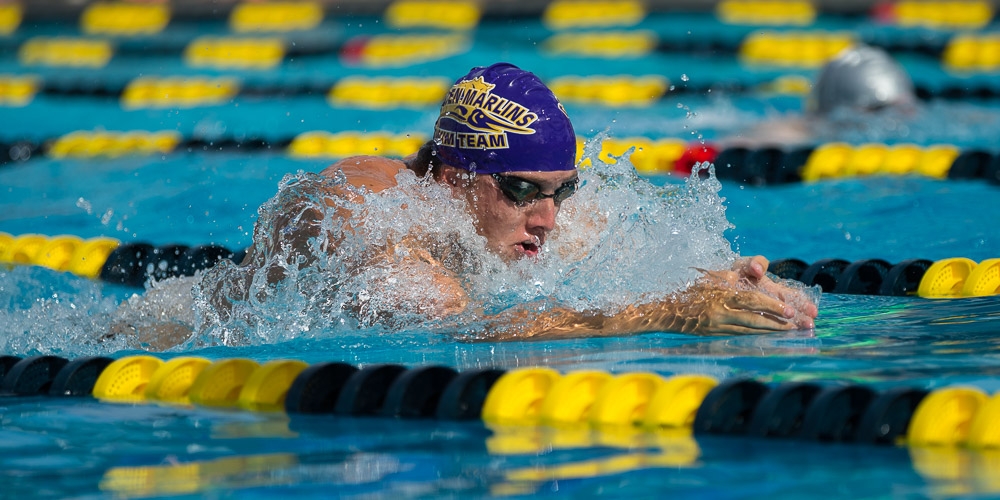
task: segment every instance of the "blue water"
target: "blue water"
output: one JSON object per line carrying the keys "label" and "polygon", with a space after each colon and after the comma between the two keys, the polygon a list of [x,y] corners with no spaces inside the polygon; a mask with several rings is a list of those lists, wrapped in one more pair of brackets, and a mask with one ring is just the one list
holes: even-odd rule
{"label": "blue water", "polygon": [[[82,237],[109,236],[124,241],[148,241],[158,245],[177,243],[192,245],[214,243],[233,248],[247,247],[259,205],[275,194],[278,181],[288,172],[321,170],[332,161],[292,159],[278,152],[230,153],[181,153],[165,156],[86,160],[60,160],[41,158],[0,169],[0,181],[9,195],[0,200],[0,222],[5,233],[75,234]],[[735,228],[728,233],[742,254],[762,254],[773,259],[793,257],[809,261],[833,257],[848,259],[880,258],[895,262],[911,258],[937,259],[962,256],[978,261],[995,256],[999,241],[995,225],[1000,207],[987,201],[996,196],[996,187],[980,181],[939,181],[917,177],[877,177],[769,187],[764,189],[725,183],[720,194],[727,199],[727,215]],[[678,183],[679,178],[660,176],[648,178],[654,184]]]}
{"label": "blue water", "polygon": [[[646,435],[595,435],[571,447],[549,429],[490,429],[481,424],[312,417],[154,405],[115,405],[84,399],[0,398],[0,496],[76,498],[164,496],[224,498],[277,497],[454,498],[562,496],[597,497],[795,498],[818,495],[841,498],[997,496],[996,459],[988,453],[715,438],[668,440]],[[446,333],[342,331],[280,342],[185,351],[210,358],[296,359],[308,362],[440,364],[457,368],[549,366],[561,371],[596,369],[617,373],[648,371],[664,375],[699,373],[720,378],[751,376],[768,383],[792,380],[853,381],[880,388],[900,386],[934,388],[966,383],[991,392],[1000,390],[1000,297],[936,301],[923,299],[824,294],[815,331],[748,337],[695,337],[670,333],[543,342],[461,342]],[[296,160],[278,150],[247,152],[180,151],[164,156],[61,160],[42,157],[0,167],[0,232],[110,236],[121,240],[247,247],[260,204],[274,195],[279,181],[289,172],[322,170],[327,160]],[[940,181],[914,177],[876,177],[759,188],[724,182],[721,191],[732,227],[725,235],[740,254],[805,260],[881,258],[885,260],[1000,257],[998,187],[981,182]],[[433,109],[381,111],[330,108],[322,95],[238,99],[222,105],[185,110],[124,111],[115,99],[42,95],[26,108],[0,108],[0,141],[45,140],[75,130],[177,130],[187,137],[288,139],[301,132],[354,130],[427,133],[436,114]],[[742,69],[726,52],[656,53],[637,61],[541,56],[534,45],[549,34],[538,22],[484,24],[470,53],[404,68],[368,69],[353,67],[334,56],[304,58],[263,74],[237,73],[250,85],[328,82],[350,73],[438,76],[496,59],[512,60],[547,77],[587,74],[662,74],[673,81],[761,83],[786,72]],[[108,314],[134,290],[36,268],[0,269],[0,344],[7,354],[102,354],[116,357],[140,353],[74,342],[107,326]],[[801,98],[748,92],[677,93],[646,109],[617,109],[567,104],[581,137],[607,130],[613,136],[717,140],[761,122],[801,114]],[[938,143],[994,148],[1000,113],[995,102],[957,102],[928,101],[907,132],[880,130],[872,137],[833,134],[820,140]],[[98,85],[119,86],[138,74],[200,74],[169,58],[122,56],[101,72],[24,69],[6,52],[0,60],[0,73],[34,73],[56,81],[90,77]],[[748,29],[725,28],[704,15],[652,18],[642,25],[681,45],[690,39],[732,47]],[[925,54],[901,54],[899,58],[924,86],[995,77],[947,75]],[[853,27],[866,36],[917,37],[932,45],[942,34],[887,29],[853,19],[823,20],[825,28]],[[320,43],[373,32],[372,20],[339,20],[317,36]],[[180,47],[188,34],[224,33],[222,25],[174,30],[157,42]],[[28,27],[1,41],[11,48],[30,34],[62,33],[64,26]],[[680,178],[649,177],[654,184],[680,183]]]}
{"label": "blue water", "polygon": [[[902,449],[700,438],[692,456],[689,443],[647,443],[642,436],[611,446],[600,441],[564,449],[538,430],[522,430],[534,447],[514,454],[490,448],[496,434],[478,424],[315,418],[290,422],[286,416],[145,405],[131,406],[22,397],[0,400],[4,452],[0,469],[12,491],[46,497],[149,494],[270,497],[277,495],[328,496],[482,497],[502,494],[659,497],[661,493],[724,498],[797,497],[821,491],[833,497],[929,496],[998,491],[986,478],[995,472],[980,455],[960,451],[931,462],[961,474],[941,479]],[[1000,297],[946,301],[825,294],[815,332],[745,337],[702,338],[666,333],[627,337],[546,342],[465,343],[437,333],[399,332],[389,335],[360,332],[241,347],[216,347],[187,352],[211,358],[297,359],[312,363],[336,360],[354,364],[399,363],[409,366],[440,364],[457,368],[550,366],[559,370],[598,369],[616,373],[650,371],[664,375],[696,373],[718,377],[749,376],[774,383],[788,380],[853,381],[876,387],[900,386],[934,388],[967,383],[991,392],[1000,390]],[[277,154],[181,154],[158,158],[76,161],[39,160],[0,171],[0,185],[12,187],[0,206],[0,230],[16,234],[38,231],[48,234],[108,235],[127,241],[198,244],[212,241],[235,248],[248,244],[257,204],[271,196],[283,172],[321,169],[324,163],[291,160]],[[997,245],[995,187],[979,182],[938,181],[909,177],[835,181],[759,189],[724,183],[731,242],[741,253],[815,260],[828,257],[901,259],[964,256],[979,260],[995,256]],[[7,331],[14,355],[54,352],[70,358],[90,349],[61,343],[71,329],[101,328],[101,314],[133,291],[38,268],[17,268],[0,275],[0,306],[14,318],[56,295],[93,312],[93,325],[75,318],[41,318],[33,331]],[[138,485],[117,479],[121,474],[147,477]],[[176,479],[193,464],[200,468],[194,478]],[[592,472],[566,472],[568,463]],[[79,197],[90,203],[90,213],[80,206]],[[678,182],[666,177],[650,179],[658,183]],[[116,357],[136,352],[105,352]]]}

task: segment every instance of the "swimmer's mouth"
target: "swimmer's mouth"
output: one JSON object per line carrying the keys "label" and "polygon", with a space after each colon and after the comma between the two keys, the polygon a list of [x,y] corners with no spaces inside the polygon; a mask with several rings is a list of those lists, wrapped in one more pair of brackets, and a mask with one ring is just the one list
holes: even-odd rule
{"label": "swimmer's mouth", "polygon": [[534,257],[538,255],[542,243],[536,240],[534,241],[527,241],[519,243],[515,246],[519,252],[529,257]]}

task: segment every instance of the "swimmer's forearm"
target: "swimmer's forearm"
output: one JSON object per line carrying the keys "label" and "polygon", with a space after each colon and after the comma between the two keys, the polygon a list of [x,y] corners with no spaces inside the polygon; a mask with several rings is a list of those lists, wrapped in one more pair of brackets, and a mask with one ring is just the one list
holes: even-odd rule
{"label": "swimmer's forearm", "polygon": [[497,321],[496,339],[555,338],[622,335],[655,332],[672,332],[702,335],[731,334],[756,334],[813,327],[808,317],[797,323],[791,319],[795,312],[778,301],[761,293],[716,287],[711,284],[698,284],[681,293],[648,303],[629,306],[614,314],[554,308],[540,314],[529,311],[521,311]]}
{"label": "swimmer's forearm", "polygon": [[696,307],[692,304],[680,302],[675,297],[652,303],[629,306],[615,315],[608,315],[601,313],[583,313],[583,321],[572,321],[563,328],[550,329],[550,335],[563,336],[572,335],[574,328],[578,334],[582,333],[591,336],[614,336],[658,332],[699,333],[709,322],[704,307]]}
{"label": "swimmer's forearm", "polygon": [[551,309],[531,319],[531,312],[523,311],[508,314],[503,318],[496,318],[498,324],[506,325],[495,330],[498,340],[537,338],[557,338],[611,336],[667,331],[685,333],[699,333],[699,329],[708,324],[708,317],[702,309],[674,299],[665,299],[652,303],[629,306],[615,314],[608,314],[598,311],[578,311],[562,308]]}

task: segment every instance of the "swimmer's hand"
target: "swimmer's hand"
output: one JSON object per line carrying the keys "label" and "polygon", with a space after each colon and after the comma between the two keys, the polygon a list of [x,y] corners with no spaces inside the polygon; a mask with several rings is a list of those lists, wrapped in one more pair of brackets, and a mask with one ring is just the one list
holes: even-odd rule
{"label": "swimmer's hand", "polygon": [[683,294],[677,304],[679,318],[687,318],[679,325],[670,325],[685,333],[712,334],[750,334],[799,329],[812,329],[819,309],[803,292],[774,281],[766,273],[769,262],[762,255],[737,260],[730,271],[703,271],[706,275]]}
{"label": "swimmer's hand", "polygon": [[756,290],[749,290],[716,281],[721,276],[728,278],[732,271],[713,272],[711,278],[698,283],[686,290],[674,301],[664,301],[663,306],[668,315],[663,325],[664,330],[703,335],[761,334],[782,331],[814,328],[812,319],[799,313],[796,309],[781,301]]}
{"label": "swimmer's hand", "polygon": [[818,306],[803,291],[774,281],[767,273],[769,263],[767,259],[759,256],[738,259],[734,264],[732,270],[737,276],[728,276],[726,281],[732,285],[742,284],[778,300],[794,310],[794,315],[790,317],[797,328],[810,329],[814,327],[814,320],[818,314]]}

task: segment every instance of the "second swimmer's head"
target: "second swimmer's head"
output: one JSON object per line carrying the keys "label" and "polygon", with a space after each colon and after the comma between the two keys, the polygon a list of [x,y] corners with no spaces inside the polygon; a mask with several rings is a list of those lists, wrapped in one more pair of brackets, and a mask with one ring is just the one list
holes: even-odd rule
{"label": "second swimmer's head", "polygon": [[908,107],[913,105],[916,100],[912,81],[901,65],[880,49],[863,45],[859,45],[844,50],[826,64],[820,71],[807,102],[807,112],[816,115],[827,115],[839,109],[867,112],[887,108]]}

